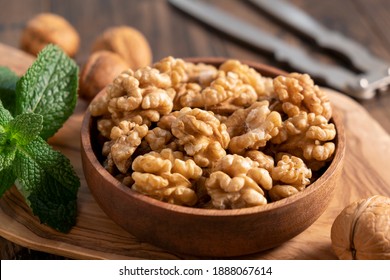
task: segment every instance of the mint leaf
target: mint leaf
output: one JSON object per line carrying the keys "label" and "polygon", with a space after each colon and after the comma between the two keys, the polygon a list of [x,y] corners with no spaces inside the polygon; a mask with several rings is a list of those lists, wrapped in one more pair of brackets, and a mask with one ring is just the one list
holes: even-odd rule
{"label": "mint leaf", "polygon": [[14,113],[15,105],[15,99],[16,101],[15,94],[16,84],[19,78],[16,74],[9,69],[5,67],[0,66],[0,98],[3,103],[4,107],[8,109],[11,113]]}
{"label": "mint leaf", "polygon": [[19,184],[20,191],[24,196],[32,209],[34,214],[38,216],[42,222],[62,232],[68,232],[75,223],[77,212],[77,192],[80,185],[79,179],[76,175],[68,159],[59,152],[52,149],[42,138],[39,137],[34,140],[25,146],[17,148],[16,156],[13,163],[13,173],[17,176]]}
{"label": "mint leaf", "polygon": [[12,171],[12,167],[9,167],[5,169],[0,171],[0,197],[10,188],[11,188],[14,183],[16,179],[16,177],[13,173]]}
{"label": "mint leaf", "polygon": [[24,113],[26,114],[17,115],[14,119],[9,122],[9,127],[12,140],[15,139],[18,145],[26,145],[37,137],[38,137],[42,129],[43,116],[32,113]]}
{"label": "mint leaf", "polygon": [[2,171],[8,167],[12,164],[15,157],[16,151],[16,147],[15,143],[13,143],[9,142],[11,143],[6,143],[6,145],[1,145],[0,143],[0,171]]}
{"label": "mint leaf", "polygon": [[13,118],[12,117],[9,111],[5,109],[2,105],[1,100],[0,103],[0,171],[1,171],[11,165],[13,160],[15,156],[16,146],[15,142],[11,141],[9,137],[8,127]]}
{"label": "mint leaf", "polygon": [[10,112],[5,108],[4,107],[0,99],[0,134],[3,133],[5,133],[6,129],[6,127],[8,124],[13,118]]}
{"label": "mint leaf", "polygon": [[34,63],[28,70],[25,75],[20,78],[16,87],[16,102],[15,113],[16,115],[29,112],[39,114],[43,116],[43,128],[40,135],[45,140],[54,134],[63,124],[73,112],[77,101],[78,68],[74,61],[69,58],[59,47],[53,45],[49,45],[43,49]]}

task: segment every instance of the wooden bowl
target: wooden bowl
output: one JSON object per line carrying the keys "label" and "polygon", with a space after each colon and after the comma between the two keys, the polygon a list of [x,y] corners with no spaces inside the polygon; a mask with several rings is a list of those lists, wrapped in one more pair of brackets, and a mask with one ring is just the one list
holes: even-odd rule
{"label": "wooden bowl", "polygon": [[[332,120],[337,129],[336,148],[334,158],[322,176],[303,191],[293,196],[262,206],[241,209],[225,210],[200,209],[174,205],[159,201],[136,192],[122,184],[109,173],[100,163],[97,155],[101,150],[96,141],[97,137],[96,120],[90,116],[90,112],[86,112],[82,125],[81,135],[82,161],[86,180],[91,192],[103,211],[119,225],[139,239],[171,251],[193,255],[213,257],[223,257],[243,255],[257,252],[277,246],[299,234],[311,225],[326,209],[333,195],[335,187],[342,170],[345,149],[344,130],[339,114],[335,113]],[[243,61],[265,76],[276,76],[284,72],[268,66],[256,63]],[[219,65],[226,59],[220,58],[197,58],[190,61]]]}

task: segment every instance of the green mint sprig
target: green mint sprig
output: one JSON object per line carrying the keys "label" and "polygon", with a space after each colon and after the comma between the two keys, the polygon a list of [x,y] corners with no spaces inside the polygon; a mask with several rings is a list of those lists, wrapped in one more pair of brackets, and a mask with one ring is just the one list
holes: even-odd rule
{"label": "green mint sprig", "polygon": [[25,75],[21,77],[16,86],[15,114],[17,115],[26,112],[36,113],[43,116],[43,128],[40,135],[44,140],[53,135],[63,124],[73,112],[77,101],[78,69],[74,62],[69,59],[58,47],[50,46],[41,52],[36,61],[27,71]]}
{"label": "green mint sprig", "polygon": [[38,56],[34,63],[20,80],[11,70],[0,66],[0,196],[14,184],[25,198],[33,213],[39,217],[40,221],[61,232],[68,232],[76,222],[77,210],[77,194],[80,182],[69,160],[62,154],[51,147],[45,140],[54,135],[73,112],[77,101],[78,66],[56,46],[48,45]]}

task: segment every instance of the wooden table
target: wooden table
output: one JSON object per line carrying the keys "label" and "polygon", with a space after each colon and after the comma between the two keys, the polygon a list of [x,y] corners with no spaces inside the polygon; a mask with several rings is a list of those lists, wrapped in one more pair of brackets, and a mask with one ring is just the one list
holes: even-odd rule
{"label": "wooden table", "polygon": [[[50,0],[23,1],[19,0],[9,1],[0,0],[0,43],[15,47],[19,46],[20,33],[26,21],[39,12],[52,12],[62,15],[71,22],[81,35],[81,48],[75,59],[81,67],[90,53],[90,47],[93,41],[105,28],[117,25],[130,25],[140,30],[148,39],[153,51],[154,62],[168,55],[178,57],[205,56],[219,56],[258,61],[291,71],[288,66],[277,63],[272,57],[240,43],[197,22],[171,6],[166,1],[148,0],[125,0],[103,1],[92,0],[78,1],[72,0],[66,1]],[[360,42],[381,58],[390,61],[390,2],[386,0],[346,0],[342,1],[336,0],[319,1],[301,0],[289,0],[316,18],[327,27],[338,30],[342,33]],[[286,40],[292,44],[300,46],[319,58],[319,60],[335,64],[335,60],[330,60],[322,56],[317,48],[311,45],[309,41],[297,37],[286,28],[280,25],[245,1],[227,0],[221,1],[214,0],[213,3],[229,11],[233,11],[237,15],[277,36]],[[359,102],[384,129],[375,126],[373,131],[387,137],[382,143],[389,143],[387,138],[390,130],[390,94],[385,94],[368,101]],[[2,239],[0,243],[1,258],[39,258],[62,258],[62,257],[26,249]],[[361,106],[343,109],[350,112],[348,116],[353,115],[353,109],[360,113]],[[384,185],[388,184],[388,175],[379,183]],[[343,98],[335,97],[342,102]],[[386,162],[384,157],[381,162]]]}

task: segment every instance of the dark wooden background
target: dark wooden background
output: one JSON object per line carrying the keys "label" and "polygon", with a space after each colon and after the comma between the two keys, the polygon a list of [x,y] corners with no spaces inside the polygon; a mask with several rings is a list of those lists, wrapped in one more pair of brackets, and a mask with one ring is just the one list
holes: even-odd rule
{"label": "dark wooden background", "polygon": [[[294,70],[285,65],[276,62],[271,55],[246,46],[201,24],[173,7],[164,0],[113,0],[109,1],[99,0],[69,0],[65,1],[55,0],[32,0],[28,1],[16,0],[0,0],[0,42],[15,47],[19,47],[19,40],[21,32],[26,22],[35,15],[42,12],[50,12],[58,14],[64,17],[74,26],[81,36],[81,47],[75,59],[81,67],[90,53],[90,48],[95,38],[106,28],[119,25],[127,25],[137,28],[147,37],[152,49],[154,62],[168,55],[179,57],[204,56],[219,56],[258,61],[290,71]],[[350,37],[361,43],[382,59],[390,62],[390,0],[328,0],[324,1],[316,0],[290,0],[326,26]],[[278,37],[282,38],[290,43],[303,47],[322,62],[344,64],[323,54],[305,38],[298,37],[286,27],[276,22],[245,0],[215,0],[210,2],[241,17]],[[367,101],[359,101],[382,126],[386,131],[390,133],[390,92]],[[28,250],[0,239],[1,258],[32,259],[57,258],[43,253]]]}

